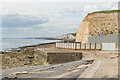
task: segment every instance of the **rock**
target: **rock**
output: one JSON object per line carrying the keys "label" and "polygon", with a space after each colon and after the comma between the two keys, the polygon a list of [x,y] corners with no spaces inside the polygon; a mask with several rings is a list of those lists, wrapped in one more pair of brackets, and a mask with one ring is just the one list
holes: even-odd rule
{"label": "rock", "polygon": [[28,72],[27,71],[24,71],[20,72],[16,72],[9,75],[15,75],[24,74],[28,74]]}
{"label": "rock", "polygon": [[110,34],[117,34],[118,30],[118,28],[117,30],[118,26],[117,23],[118,25],[118,20],[117,20],[119,16],[118,17],[118,12],[113,12],[115,13],[98,13],[88,14],[84,19],[80,25],[80,26],[76,34],[76,42],[88,42],[87,38],[90,36],[98,36],[102,34],[105,34],[107,30]]}
{"label": "rock", "polygon": [[81,65],[77,67],[77,69],[81,69],[85,67],[88,67],[92,64],[89,64],[85,65]]}

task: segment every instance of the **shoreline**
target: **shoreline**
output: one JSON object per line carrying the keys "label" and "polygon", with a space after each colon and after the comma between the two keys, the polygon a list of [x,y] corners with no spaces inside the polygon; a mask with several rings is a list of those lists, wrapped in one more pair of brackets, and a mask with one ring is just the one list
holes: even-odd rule
{"label": "shoreline", "polygon": [[[55,43],[57,42],[51,42],[47,43],[43,43],[35,45],[25,46],[19,47],[22,49],[15,51],[17,50],[6,52],[2,52],[2,69],[9,69],[15,67],[31,66],[41,65],[45,65],[49,64],[50,61],[48,62],[47,63],[48,59],[50,60],[57,59],[57,56],[60,56],[60,59],[64,58],[66,56],[67,58],[68,60],[66,60],[66,58],[61,62],[65,62],[78,59],[80,58],[75,57],[76,55],[72,53],[76,53],[78,52],[76,52],[62,50],[62,51],[58,49],[55,48]],[[73,56],[71,55],[75,55],[74,56],[74,57],[75,58],[70,59],[69,60],[70,56]],[[55,63],[56,60],[55,61],[51,61],[50,65],[51,64]],[[54,52],[50,55],[49,51]],[[78,53],[79,54],[79,56],[82,56],[82,53]],[[59,55],[55,55],[58,53],[59,51]],[[64,51],[65,51],[64,56],[63,53]],[[39,48],[40,50],[36,50]],[[46,50],[48,50],[48,54],[47,52]],[[44,51],[42,51],[43,48]],[[70,55],[67,54],[69,53]],[[59,60],[58,62],[60,62]],[[48,56],[45,56],[46,55]],[[49,58],[48,57],[49,55]],[[53,57],[50,57],[51,56]]]}
{"label": "shoreline", "polygon": [[45,48],[51,48],[55,47],[55,43],[57,42],[52,42],[48,43],[43,43],[35,45],[28,46],[24,46],[20,47],[20,50],[15,51],[17,50],[5,52],[1,52],[2,58],[2,69],[9,69],[15,67],[31,66],[41,65],[45,64],[43,63],[45,62],[40,59],[40,60],[35,59],[36,54],[35,53],[35,49],[36,47]]}
{"label": "shoreline", "polygon": [[63,40],[58,41],[54,40],[56,42],[49,42],[41,43],[30,45],[23,46],[15,48],[11,48],[7,50],[2,50],[0,51],[2,55],[4,52],[5,52],[18,51],[18,52],[28,47],[35,47],[43,45],[55,44],[57,42],[61,42]]}

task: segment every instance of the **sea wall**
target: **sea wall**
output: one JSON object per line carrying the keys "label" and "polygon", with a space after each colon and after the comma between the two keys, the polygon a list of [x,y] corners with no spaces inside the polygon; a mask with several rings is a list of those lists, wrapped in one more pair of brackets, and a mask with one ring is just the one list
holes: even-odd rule
{"label": "sea wall", "polygon": [[75,61],[82,59],[82,53],[76,53],[78,54],[74,53],[57,53],[59,54],[55,53],[50,54],[52,53],[49,54],[49,52],[47,58],[47,63],[52,64],[57,64],[64,63],[68,62]]}
{"label": "sea wall", "polygon": [[36,49],[35,53],[34,51],[35,58],[33,58],[39,62],[36,63],[49,64],[58,64],[67,62],[76,61],[82,59],[82,52],[69,51],[65,50],[67,51],[64,50],[64,51],[60,49],[60,52],[58,49],[54,48],[50,49],[52,48],[39,48],[41,49]]}
{"label": "sea wall", "polygon": [[104,34],[106,34],[108,32],[110,34],[118,34],[118,12],[113,12],[115,13],[92,13],[87,15],[84,19],[80,25],[79,29],[77,30],[76,37],[76,42],[88,42],[88,37],[93,36],[98,36]]}

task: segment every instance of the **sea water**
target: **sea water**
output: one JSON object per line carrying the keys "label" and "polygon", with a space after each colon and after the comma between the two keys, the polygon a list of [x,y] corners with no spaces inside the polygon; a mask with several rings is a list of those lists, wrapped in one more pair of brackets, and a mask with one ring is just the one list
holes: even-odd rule
{"label": "sea water", "polygon": [[7,51],[12,49],[13,48],[18,48],[24,46],[35,45],[39,44],[44,43],[57,42],[59,40],[51,40],[37,39],[1,39],[0,42],[0,48],[1,46],[0,51]]}

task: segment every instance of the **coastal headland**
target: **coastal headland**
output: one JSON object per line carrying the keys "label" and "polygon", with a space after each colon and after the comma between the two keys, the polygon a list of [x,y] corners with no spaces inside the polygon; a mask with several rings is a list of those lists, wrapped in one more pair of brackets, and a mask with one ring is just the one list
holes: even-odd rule
{"label": "coastal headland", "polygon": [[96,36],[109,35],[113,35],[118,34],[120,29],[119,29],[118,25],[119,27],[119,19],[120,15],[119,14],[120,10],[110,10],[106,11],[101,11],[90,13],[85,17],[81,23],[79,28],[76,33],[76,42],[88,42],[88,37]]}
{"label": "coastal headland", "polygon": [[[118,66],[119,50],[110,51],[106,51],[84,50],[73,50],[57,48],[56,49],[55,42],[53,43],[47,43],[31,46],[29,46],[21,47],[21,50],[15,51],[6,52],[2,52],[2,60],[3,78],[9,77],[12,78],[56,78],[73,78],[76,80],[76,78],[80,79],[78,78],[118,78]],[[117,12],[120,12],[119,10],[114,10],[112,11],[106,11],[94,12],[85,17],[85,18],[82,22],[76,34],[74,34],[67,36],[57,37],[57,39],[63,39],[63,38],[68,41],[71,40],[75,40],[73,35],[77,36],[76,37],[76,42],[82,42],[86,43],[88,42],[92,43],[90,40],[94,42],[95,39],[96,43],[102,42],[100,43],[106,43],[106,39],[107,41],[107,43],[118,43],[118,38],[116,38],[112,39],[111,38],[112,37],[118,35],[119,31],[117,23],[118,23],[117,18],[119,17]],[[70,40],[70,38],[72,35],[72,37]],[[110,41],[107,39],[111,39]]]}

